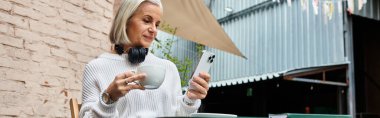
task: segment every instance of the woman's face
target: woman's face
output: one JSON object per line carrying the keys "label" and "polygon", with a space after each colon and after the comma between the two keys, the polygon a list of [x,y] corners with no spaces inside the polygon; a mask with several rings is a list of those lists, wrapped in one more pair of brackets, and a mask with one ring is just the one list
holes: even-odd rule
{"label": "woman's face", "polygon": [[162,12],[159,6],[152,4],[153,3],[143,2],[129,20],[127,24],[127,35],[133,46],[142,46],[146,48],[148,48],[151,44],[155,38],[157,34],[157,28],[159,25],[161,18]]}

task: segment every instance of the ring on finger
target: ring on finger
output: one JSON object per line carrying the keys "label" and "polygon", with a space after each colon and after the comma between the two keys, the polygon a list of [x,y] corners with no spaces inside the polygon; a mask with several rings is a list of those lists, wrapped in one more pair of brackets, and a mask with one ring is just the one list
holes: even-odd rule
{"label": "ring on finger", "polygon": [[127,80],[125,81],[126,85],[140,85],[140,82],[136,80],[137,81],[128,82]]}
{"label": "ring on finger", "polygon": [[125,84],[128,85],[128,83],[129,83],[127,79],[125,79]]}
{"label": "ring on finger", "polygon": [[129,71],[132,72],[134,74],[136,74],[136,71],[134,70]]}

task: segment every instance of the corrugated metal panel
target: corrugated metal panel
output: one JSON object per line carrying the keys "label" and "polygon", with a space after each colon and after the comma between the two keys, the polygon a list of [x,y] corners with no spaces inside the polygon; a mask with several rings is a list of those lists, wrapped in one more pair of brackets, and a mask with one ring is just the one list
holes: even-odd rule
{"label": "corrugated metal panel", "polygon": [[[309,68],[321,68],[331,66],[338,66],[345,65],[349,64],[346,62],[342,62],[344,63],[338,63],[323,65],[306,67],[304,68],[298,68],[286,70],[278,72],[273,73],[269,73],[261,75],[251,76],[239,78],[225,80],[213,82],[210,84],[212,88],[213,87],[218,87],[225,86],[234,85],[251,82],[263,80],[277,78],[281,76],[285,76],[290,74],[291,73],[296,73],[297,71],[301,71],[312,70]],[[183,90],[187,90],[185,87]]]}
{"label": "corrugated metal panel", "polygon": [[[334,12],[333,16],[331,20],[327,20],[326,16],[320,15],[314,15],[311,2],[309,5],[309,10],[303,12],[299,0],[295,0],[290,8],[285,2],[275,3],[266,7],[261,8],[243,16],[224,22],[221,24],[227,33],[240,50],[247,56],[248,60],[214,49],[208,49],[217,54],[217,58],[210,72],[213,78],[213,83],[228,82],[220,86],[237,83],[236,79],[243,79],[240,82],[247,82],[243,78],[248,78],[248,81],[255,81],[269,79],[275,77],[280,73],[286,70],[315,66],[345,62],[344,49],[342,13]],[[212,10],[215,15],[220,18],[223,11],[221,9],[227,4],[234,6],[238,6],[242,2],[230,2],[227,0],[216,0],[212,6]],[[321,8],[319,8],[319,14],[323,13]],[[214,87],[220,84],[211,84]],[[333,11],[338,11],[337,6]],[[338,2],[334,2],[336,7]],[[233,83],[228,83],[229,80]]]}
{"label": "corrugated metal panel", "polygon": [[211,10],[214,15],[217,19],[224,17],[230,14],[224,9],[227,8],[232,8],[233,12],[232,13],[239,11],[240,11],[247,8],[260,3],[267,0],[208,0],[210,1],[206,1],[211,3]]}
{"label": "corrugated metal panel", "polygon": [[354,14],[369,18],[373,19],[380,20],[380,1],[378,0],[367,0],[367,1],[366,5],[365,3],[362,9],[360,11],[358,8],[358,0],[355,0],[356,5],[355,8]]}

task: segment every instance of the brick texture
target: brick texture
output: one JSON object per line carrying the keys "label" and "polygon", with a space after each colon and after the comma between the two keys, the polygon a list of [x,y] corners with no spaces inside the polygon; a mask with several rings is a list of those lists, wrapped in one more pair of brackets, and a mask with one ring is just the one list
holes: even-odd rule
{"label": "brick texture", "polygon": [[100,54],[110,49],[110,44],[108,38],[108,34],[111,24],[113,0],[0,0],[0,117],[70,117],[69,99],[74,97],[81,101],[82,75],[85,64]]}

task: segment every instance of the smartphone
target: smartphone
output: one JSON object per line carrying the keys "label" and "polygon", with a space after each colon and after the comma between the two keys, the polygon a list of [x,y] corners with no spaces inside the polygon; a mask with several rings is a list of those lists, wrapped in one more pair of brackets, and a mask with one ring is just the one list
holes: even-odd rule
{"label": "smartphone", "polygon": [[[199,73],[202,72],[209,72],[210,69],[215,58],[215,54],[211,52],[204,50],[202,51],[202,55],[194,72],[189,82],[195,77],[193,76],[199,76]],[[189,83],[189,89],[193,89],[192,88]]]}

